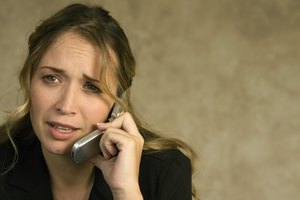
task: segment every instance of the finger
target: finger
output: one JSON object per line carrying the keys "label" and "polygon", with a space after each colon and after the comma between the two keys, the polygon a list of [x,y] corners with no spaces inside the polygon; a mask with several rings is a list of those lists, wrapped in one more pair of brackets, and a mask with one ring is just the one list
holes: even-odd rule
{"label": "finger", "polygon": [[120,149],[119,150],[118,145],[120,145],[120,143],[124,143],[124,142],[127,138],[129,135],[124,131],[120,129],[114,128],[108,128],[103,134],[100,141],[100,148],[105,158],[108,159],[117,155]]}
{"label": "finger", "polygon": [[101,123],[97,124],[97,125],[100,130],[104,130],[110,127],[123,129],[125,131],[131,134],[137,135],[141,135],[140,134],[136,125],[133,118],[132,117],[130,113],[126,112],[116,118],[110,122],[105,123]]}
{"label": "finger", "polygon": [[114,146],[116,145],[112,143],[108,144],[107,143],[105,144],[100,144],[100,147],[103,157],[107,160],[117,155],[118,154],[118,150],[116,146]]}
{"label": "finger", "polygon": [[[102,170],[110,164],[106,161],[108,160],[104,158],[104,157],[100,155],[96,155],[89,159],[89,160],[93,165],[97,167],[101,170]],[[115,159],[116,158],[111,158],[110,161],[114,161]]]}
{"label": "finger", "polygon": [[140,149],[143,145],[143,141],[141,136],[138,137],[134,135],[128,133],[120,129],[114,128],[108,128],[103,135],[100,142],[100,146],[101,150],[102,148],[110,153],[110,155],[115,155],[122,151],[126,149],[134,149],[137,147]]}
{"label": "finger", "polygon": [[96,155],[90,158],[90,162],[92,162],[95,166],[99,166],[100,167],[104,161],[105,160],[103,156],[99,155]]}

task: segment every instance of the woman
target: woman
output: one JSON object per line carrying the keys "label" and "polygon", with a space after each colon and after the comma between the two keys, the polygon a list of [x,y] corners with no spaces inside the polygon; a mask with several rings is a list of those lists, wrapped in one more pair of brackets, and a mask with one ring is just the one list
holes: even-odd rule
{"label": "woman", "polygon": [[[19,77],[21,86],[25,96],[24,104],[11,113],[6,122],[0,129],[0,165],[1,169],[0,184],[0,199],[62,199],[66,200],[87,199],[156,199],[175,199],[186,200],[197,196],[193,191],[191,181],[193,164],[196,157],[195,153],[184,143],[178,140],[162,137],[146,128],[139,120],[135,114],[129,98],[130,94],[129,90],[135,73],[135,62],[126,36],[122,29],[106,10],[100,7],[80,4],[73,4],[63,9],[43,22],[29,38],[29,53]],[[71,148],[75,142],[95,129],[99,130],[102,134],[99,144],[101,154],[93,156],[88,160],[78,164],[74,163],[70,157]],[[113,108],[118,105],[124,110],[112,121],[108,120]]]}

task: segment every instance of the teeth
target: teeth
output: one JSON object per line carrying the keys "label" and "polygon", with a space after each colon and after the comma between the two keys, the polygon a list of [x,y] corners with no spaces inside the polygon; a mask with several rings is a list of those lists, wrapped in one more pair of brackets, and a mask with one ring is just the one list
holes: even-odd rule
{"label": "teeth", "polygon": [[74,129],[66,127],[60,126],[54,126],[55,128],[63,132],[70,132],[74,130]]}

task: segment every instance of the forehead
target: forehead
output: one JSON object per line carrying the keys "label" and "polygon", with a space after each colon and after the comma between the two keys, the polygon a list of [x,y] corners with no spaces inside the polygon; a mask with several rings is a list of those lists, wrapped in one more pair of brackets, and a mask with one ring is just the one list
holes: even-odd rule
{"label": "forehead", "polygon": [[104,43],[92,36],[93,35],[84,34],[79,31],[74,30],[72,31],[67,31],[60,34],[56,37],[48,49],[51,48],[59,47],[59,48],[63,46],[67,43],[67,45],[68,43],[70,48],[76,48],[79,44],[83,45],[80,47],[86,48],[84,49],[96,52],[97,52],[98,56],[101,57],[102,64],[107,66],[108,65],[111,67],[117,67],[119,63],[119,60],[117,55],[114,51],[112,47],[106,42],[104,40]]}
{"label": "forehead", "polygon": [[70,30],[60,34],[55,38],[50,47],[56,45],[60,45],[67,42],[76,44],[79,43],[84,43],[87,45],[91,46],[99,51],[99,53],[103,58],[101,59],[109,60],[113,61],[116,65],[118,63],[118,59],[117,54],[116,54],[111,46],[108,41],[100,41],[100,39],[95,37],[93,34],[83,33],[81,31],[75,30]]}
{"label": "forehead", "polygon": [[89,69],[93,65],[93,73],[97,73],[101,82],[107,80],[101,84],[107,85],[109,81],[109,86],[113,82],[117,82],[116,72],[118,69],[118,64],[116,56],[114,52],[107,44],[105,49],[100,49],[100,45],[97,45],[97,42],[93,41],[76,32],[70,31],[61,34],[56,38],[45,52],[41,58],[39,66],[42,65],[61,65],[55,67],[61,67],[73,65],[77,65],[81,67],[87,66]]}
{"label": "forehead", "polygon": [[86,74],[87,72],[95,77],[98,75],[96,75],[101,69],[101,56],[99,48],[93,45],[84,38],[77,34],[71,33],[65,33],[56,38],[42,56],[37,68],[39,68],[43,66],[47,66],[56,68],[65,71],[81,71]]}
{"label": "forehead", "polygon": [[67,32],[58,36],[52,43],[46,51],[45,54],[50,53],[55,53],[57,52],[61,54],[61,53],[65,53],[68,55],[69,52],[80,53],[93,54],[95,54],[95,56],[101,57],[102,55],[100,48],[82,36],[76,33],[72,32]]}

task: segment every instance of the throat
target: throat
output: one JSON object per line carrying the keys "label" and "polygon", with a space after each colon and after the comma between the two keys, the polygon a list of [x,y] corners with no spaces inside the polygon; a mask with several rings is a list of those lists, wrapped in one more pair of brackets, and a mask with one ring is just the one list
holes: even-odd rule
{"label": "throat", "polygon": [[76,200],[84,200],[88,198],[93,186],[95,174],[94,170],[94,166],[91,162],[87,162],[80,164],[76,164],[71,160],[69,156],[52,154],[42,148],[46,164],[48,168],[49,173],[51,182],[52,193],[55,200],[69,200],[67,199]]}
{"label": "throat", "polygon": [[[53,196],[54,200],[88,200],[89,198],[90,193],[92,189],[94,181],[94,173],[92,173],[90,177],[87,178],[89,179],[78,179],[74,180],[73,182],[69,180],[51,180],[51,184]],[[77,174],[73,174],[74,177]]]}
{"label": "throat", "polygon": [[70,187],[66,189],[53,187],[52,189],[53,199],[56,200],[88,200],[92,189],[93,184],[89,185],[91,186],[85,187]]}

